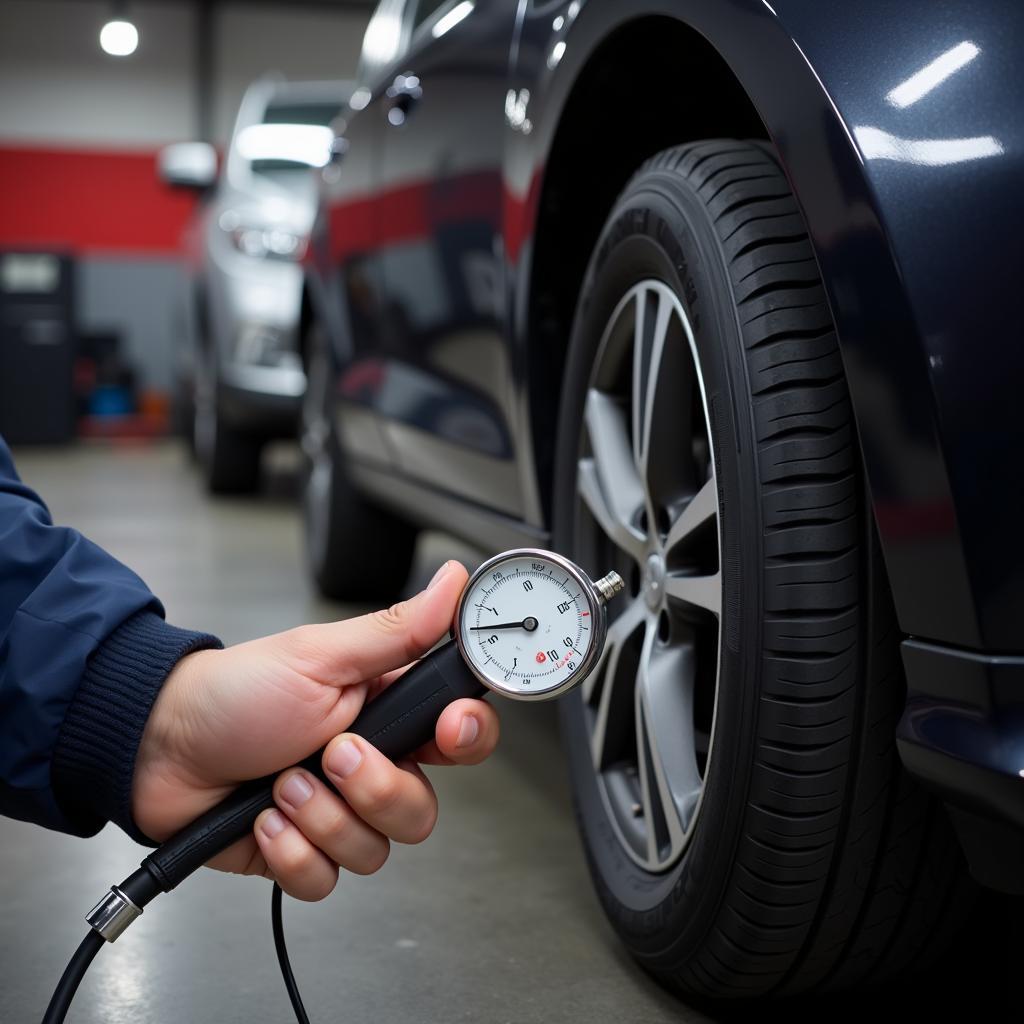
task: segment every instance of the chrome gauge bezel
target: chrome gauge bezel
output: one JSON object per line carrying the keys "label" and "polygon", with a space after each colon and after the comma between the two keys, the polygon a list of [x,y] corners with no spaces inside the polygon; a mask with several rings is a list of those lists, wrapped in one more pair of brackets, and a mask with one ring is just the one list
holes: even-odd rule
{"label": "chrome gauge bezel", "polygon": [[[548,550],[531,548],[519,548],[505,551],[485,561],[472,573],[458,601],[455,619],[454,638],[464,662],[472,673],[487,689],[508,699],[530,702],[556,699],[581,684],[595,667],[604,648],[607,631],[607,615],[605,605],[593,582],[583,570],[569,559]],[[587,600],[594,631],[590,647],[579,665],[566,680],[548,689],[535,692],[514,691],[504,686],[504,681],[491,678],[481,671],[469,654],[466,645],[463,616],[467,597],[481,579],[505,562],[522,557],[553,563],[569,575],[580,587]]]}

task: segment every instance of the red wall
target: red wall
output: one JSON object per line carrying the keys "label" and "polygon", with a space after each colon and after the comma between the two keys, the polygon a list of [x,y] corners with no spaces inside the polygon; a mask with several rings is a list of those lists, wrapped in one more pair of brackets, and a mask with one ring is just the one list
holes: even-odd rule
{"label": "red wall", "polygon": [[182,232],[196,201],[193,193],[171,189],[157,179],[155,150],[132,151],[24,146],[0,146],[0,248],[39,247],[70,249],[80,254],[117,253],[166,256],[179,253]]}

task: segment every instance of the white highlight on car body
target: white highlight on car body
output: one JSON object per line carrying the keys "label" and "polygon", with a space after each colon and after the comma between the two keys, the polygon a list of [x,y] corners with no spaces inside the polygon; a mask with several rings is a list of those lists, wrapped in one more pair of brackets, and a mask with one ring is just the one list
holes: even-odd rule
{"label": "white highlight on car body", "polygon": [[456,26],[472,13],[475,7],[475,0],[463,0],[440,18],[434,25],[431,31],[434,38],[439,38]]}
{"label": "white highlight on car body", "polygon": [[963,41],[940,55],[895,87],[886,95],[886,99],[891,105],[902,109],[916,102],[977,57],[981,50],[971,41]]}
{"label": "white highlight on car body", "polygon": [[364,60],[376,64],[384,64],[397,56],[401,41],[402,26],[401,19],[392,11],[378,10],[371,19],[363,39],[362,54]]}
{"label": "white highlight on car body", "polygon": [[99,37],[101,48],[108,54],[114,56],[128,56],[136,51],[139,40],[139,34],[137,28],[132,22],[121,19],[114,19],[104,24],[100,32]]}
{"label": "white highlight on car body", "polygon": [[514,130],[521,131],[525,134],[529,134],[532,129],[532,124],[527,114],[531,94],[529,90],[524,88],[517,92],[513,89],[509,89],[506,95],[505,107],[506,123]]}
{"label": "white highlight on car body", "polygon": [[992,135],[960,138],[932,139],[906,139],[872,126],[858,126],[853,128],[853,134],[865,160],[886,160],[923,166],[945,166],[999,155],[1004,152],[1003,144]]}

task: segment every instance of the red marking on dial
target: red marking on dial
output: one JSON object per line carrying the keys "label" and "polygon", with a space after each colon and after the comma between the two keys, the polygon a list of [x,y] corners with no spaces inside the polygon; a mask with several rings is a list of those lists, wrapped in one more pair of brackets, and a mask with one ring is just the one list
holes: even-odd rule
{"label": "red marking on dial", "polygon": [[542,663],[546,661],[546,657],[545,653],[541,651],[537,653],[536,658],[537,663]]}
{"label": "red marking on dial", "polygon": [[581,612],[582,616],[586,616],[590,615],[589,611],[587,611],[582,613]]}

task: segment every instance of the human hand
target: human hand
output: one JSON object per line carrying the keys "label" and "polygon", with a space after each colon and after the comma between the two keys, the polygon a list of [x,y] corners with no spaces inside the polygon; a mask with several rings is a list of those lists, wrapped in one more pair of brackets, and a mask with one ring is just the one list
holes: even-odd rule
{"label": "human hand", "polygon": [[276,808],[261,813],[252,833],[211,860],[210,867],[273,878],[291,895],[308,901],[324,898],[335,886],[339,867],[365,875],[382,867],[392,840],[410,844],[426,839],[436,822],[437,799],[419,764],[477,764],[493,751],[500,731],[495,710],[480,700],[461,699],[448,706],[438,720],[435,740],[396,765],[360,737],[343,734],[363,705],[447,633],[468,574],[458,562],[447,562],[424,591],[390,609],[346,621],[301,627],[225,649],[198,651],[181,660],[164,683],[142,737],[133,780],[132,809],[135,822],[148,837],[161,842],[226,797],[240,782],[288,769],[327,743],[322,765],[335,790],[300,768],[283,771],[274,784]]}

